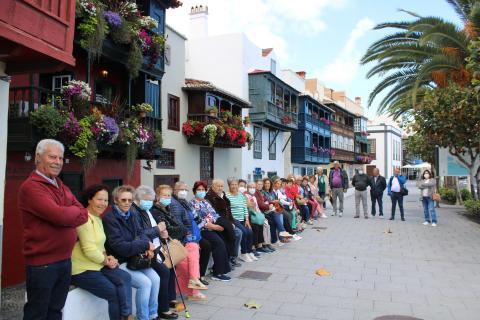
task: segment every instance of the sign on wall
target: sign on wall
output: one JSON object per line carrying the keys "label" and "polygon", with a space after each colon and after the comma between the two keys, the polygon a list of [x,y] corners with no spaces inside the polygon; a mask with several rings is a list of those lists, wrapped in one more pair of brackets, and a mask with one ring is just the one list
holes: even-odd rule
{"label": "sign on wall", "polygon": [[439,168],[440,176],[469,176],[469,171],[455,156],[451,155],[447,148],[439,148]]}

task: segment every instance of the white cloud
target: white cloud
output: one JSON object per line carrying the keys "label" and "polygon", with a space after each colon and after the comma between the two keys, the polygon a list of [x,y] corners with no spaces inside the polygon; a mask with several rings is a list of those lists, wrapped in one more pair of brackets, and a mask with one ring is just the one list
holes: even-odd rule
{"label": "white cloud", "polygon": [[339,55],[334,61],[326,66],[320,73],[320,79],[321,79],[328,83],[332,83],[345,86],[351,83],[357,74],[358,70],[360,66],[359,63],[362,53],[357,47],[358,40],[374,27],[374,22],[368,18],[362,18],[356,25],[350,34],[350,35]]}
{"label": "white cloud", "polygon": [[262,48],[273,47],[278,57],[283,63],[287,63],[290,56],[288,45],[283,35],[287,33],[294,33],[304,36],[314,36],[327,28],[322,18],[325,9],[342,7],[349,0],[304,0],[300,1],[282,0],[184,0],[181,8],[167,10],[167,23],[176,29],[188,36],[189,30],[189,20],[188,15],[192,6],[199,5],[209,5],[209,34],[214,35],[230,33],[243,32],[257,45]]}

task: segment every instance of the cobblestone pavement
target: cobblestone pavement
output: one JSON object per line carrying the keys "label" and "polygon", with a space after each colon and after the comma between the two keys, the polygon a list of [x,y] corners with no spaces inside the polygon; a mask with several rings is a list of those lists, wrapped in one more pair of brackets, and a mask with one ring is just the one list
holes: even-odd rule
{"label": "cobblestone pavement", "polygon": [[[422,226],[423,215],[417,189],[411,184],[409,196],[405,198],[406,222],[400,221],[398,211],[395,221],[389,221],[390,200],[384,196],[386,218],[354,219],[354,198],[349,196],[346,200],[346,209],[343,217],[327,217],[314,225],[328,228],[318,231],[310,227],[302,233],[303,240],[285,245],[272,254],[264,256],[258,262],[246,263],[232,273],[233,279],[228,283],[211,282],[208,292],[209,302],[188,303],[191,319],[276,319],[356,319],[367,320],[386,315],[397,315],[410,316],[428,320],[457,320],[480,319],[480,252],[478,248],[480,241],[480,226],[459,213],[459,207],[442,205],[437,211],[439,222],[438,227]],[[265,281],[239,279],[238,275],[247,270],[271,272],[271,276]],[[250,310],[244,307],[244,303],[252,299],[263,305],[259,310]],[[324,268],[331,272],[331,276],[321,277],[315,275],[316,268]],[[392,233],[383,233],[388,228]]]}
{"label": "cobblestone pavement", "polygon": [[[227,319],[231,320],[250,319],[274,320],[291,319],[351,319],[372,320],[379,316],[392,315],[412,316],[427,320],[459,320],[480,319],[480,252],[477,247],[480,242],[480,226],[459,213],[459,207],[442,205],[437,211],[439,222],[438,227],[422,226],[423,215],[417,190],[412,184],[409,196],[405,198],[406,222],[400,221],[398,214],[395,221],[377,218],[363,219],[354,219],[354,199],[350,196],[346,198],[345,214],[342,218],[330,216],[313,225],[327,228],[318,231],[309,227],[302,234],[303,240],[285,245],[272,254],[264,256],[257,262],[246,263],[232,273],[233,279],[228,284],[212,281],[206,294],[210,297],[207,302],[188,302],[191,319]],[[273,273],[266,281],[248,280],[237,277],[247,269]],[[3,308],[1,319],[19,319],[21,315],[12,310],[8,313]],[[243,305],[251,299],[263,305],[259,310],[248,310]],[[324,268],[331,272],[331,276],[321,277],[314,275],[317,268]],[[384,196],[386,217],[390,216],[390,200]],[[4,290],[2,302],[13,307],[12,302],[4,299],[11,294]],[[388,228],[393,233],[384,233]]]}

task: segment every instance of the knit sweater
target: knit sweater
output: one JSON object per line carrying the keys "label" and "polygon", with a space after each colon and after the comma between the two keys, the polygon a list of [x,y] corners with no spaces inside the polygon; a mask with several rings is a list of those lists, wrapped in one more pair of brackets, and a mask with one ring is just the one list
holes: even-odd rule
{"label": "knit sweater", "polygon": [[75,245],[72,254],[72,276],[88,270],[95,271],[99,271],[103,266],[105,248],[104,246],[106,238],[101,219],[94,215],[89,213],[88,221],[84,224],[78,227],[77,228],[78,240]]}
{"label": "knit sweater", "polygon": [[53,184],[35,172],[31,172],[33,173],[24,181],[19,190],[18,195],[18,203],[20,211],[22,215],[24,244],[23,245],[23,251],[27,265],[43,265],[65,260],[71,258],[72,250],[77,239],[76,227],[84,224],[87,220],[88,215],[87,211],[77,200],[68,187],[64,185],[60,179],[55,178],[58,187]]}
{"label": "knit sweater", "polygon": [[243,194],[239,193],[236,195],[232,195],[234,194],[227,193],[226,196],[229,200],[230,201],[231,211],[234,219],[243,222],[248,215],[247,205],[246,198]]}

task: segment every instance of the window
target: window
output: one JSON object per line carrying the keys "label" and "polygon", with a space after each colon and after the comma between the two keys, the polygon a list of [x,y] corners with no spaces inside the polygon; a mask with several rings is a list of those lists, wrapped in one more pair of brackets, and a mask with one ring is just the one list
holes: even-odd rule
{"label": "window", "polygon": [[94,101],[97,103],[104,105],[110,105],[114,98],[116,94],[116,89],[114,85],[108,81],[104,79],[96,79],[94,85],[95,90],[95,94]]}
{"label": "window", "polygon": [[272,178],[276,176],[277,176],[277,172],[275,171],[270,171],[268,172],[267,173],[267,177],[271,179]]}
{"label": "window", "polygon": [[360,132],[361,130],[361,118],[355,118],[354,121],[354,131],[356,132]]}
{"label": "window", "polygon": [[269,130],[269,160],[276,160],[276,143],[277,131],[275,130]]}
{"label": "window", "polygon": [[57,96],[60,96],[62,86],[66,85],[71,79],[73,77],[70,75],[60,75],[56,76],[52,76],[52,90],[55,94],[51,97],[52,103],[55,106]]}
{"label": "window", "polygon": [[270,69],[271,73],[276,74],[276,60],[272,59],[270,61],[271,68]]}
{"label": "window", "polygon": [[75,195],[79,200],[84,186],[83,185],[83,175],[80,173],[76,173],[72,172],[72,173],[65,172],[60,174],[60,178],[63,182],[64,184],[68,186],[74,195]]}
{"label": "window", "polygon": [[180,98],[169,94],[168,97],[168,129],[178,131],[180,130]]}
{"label": "window", "polygon": [[344,149],[344,140],[343,136],[338,136],[338,138],[337,145],[339,149]]}
{"label": "window", "polygon": [[111,204],[113,203],[112,192],[116,187],[123,185],[123,179],[119,178],[107,178],[109,179],[104,179],[102,180],[102,184],[106,185],[109,189],[109,203]]}
{"label": "window", "polygon": [[154,189],[155,189],[160,185],[165,185],[165,184],[170,186],[173,187],[175,183],[179,181],[180,177],[179,175],[155,175],[154,178]]}
{"label": "window", "polygon": [[156,167],[159,169],[174,169],[175,167],[175,150],[171,149],[162,149],[158,159],[157,162]]}
{"label": "window", "polygon": [[337,148],[337,135],[333,133],[331,135],[331,148]]}
{"label": "window", "polygon": [[275,85],[274,81],[270,80],[268,80],[268,81],[270,85],[270,102],[274,103],[275,105]]}
{"label": "window", "polygon": [[376,139],[368,139],[368,153],[372,154],[376,154]]}
{"label": "window", "polygon": [[284,91],[284,108],[286,111],[290,111],[290,93],[288,91]]}
{"label": "window", "polygon": [[283,88],[280,86],[276,86],[276,99],[275,103],[278,107],[283,108],[284,104],[283,97]]}
{"label": "window", "polygon": [[214,152],[213,148],[206,148],[202,147],[201,149],[200,147],[200,180],[205,181],[209,184],[212,182],[214,175]]}
{"label": "window", "polygon": [[254,147],[253,150],[255,159],[262,159],[262,128],[257,126],[255,126],[253,127],[254,135],[254,144],[253,142]]}

